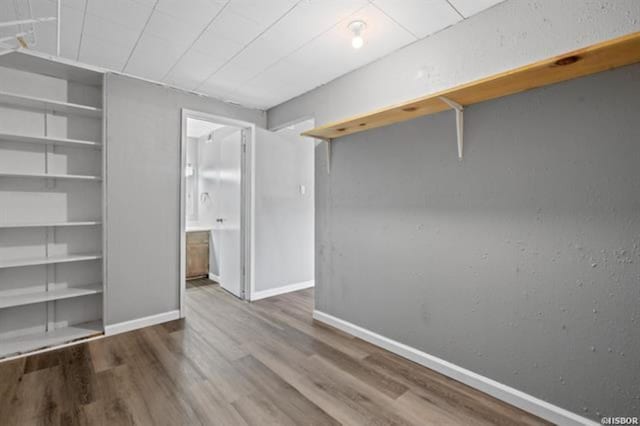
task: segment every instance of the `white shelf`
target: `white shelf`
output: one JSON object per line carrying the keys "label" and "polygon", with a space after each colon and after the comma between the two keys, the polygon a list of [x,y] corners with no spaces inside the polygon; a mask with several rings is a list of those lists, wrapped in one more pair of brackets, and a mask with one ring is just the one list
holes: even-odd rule
{"label": "white shelf", "polygon": [[102,284],[93,284],[81,286],[64,288],[26,294],[7,296],[0,296],[0,309],[5,308],[59,300],[77,297],[92,295],[102,293]]}
{"label": "white shelf", "polygon": [[17,50],[0,55],[0,66],[11,68],[31,73],[43,75],[93,86],[101,86],[104,73],[97,70],[88,69],[61,58],[57,58],[26,49]]}
{"label": "white shelf", "polygon": [[61,138],[42,136],[35,136],[7,133],[0,133],[0,141],[17,142],[47,145],[94,148],[99,149],[103,145],[99,142],[75,139]]}
{"label": "white shelf", "polygon": [[[0,335],[0,358],[27,353],[103,334],[103,321],[100,317],[104,279],[102,244],[100,236],[103,219],[89,212],[101,211],[100,201],[103,197],[102,173],[98,158],[105,162],[103,115],[103,70],[28,50],[0,51],[0,67],[14,69],[19,85],[5,85],[0,91],[0,109],[12,112],[13,127],[0,130],[0,154],[7,166],[0,169],[0,187],[10,186],[6,202],[15,204],[16,211],[30,211],[29,215],[0,217],[0,276],[0,311],[3,331]],[[43,118],[55,116],[61,119],[78,120],[75,127],[87,134],[46,131],[41,120],[33,120],[34,115]],[[66,283],[52,284],[44,275],[34,282],[29,268],[72,274],[75,287],[68,287]],[[82,93],[83,97],[50,96],[45,87],[60,87],[65,84],[72,92]],[[59,163],[56,152],[73,154],[78,168],[54,167]],[[10,167],[12,158],[18,159],[20,153],[15,151],[29,148],[35,154],[24,158],[25,167]],[[48,195],[56,194],[76,200],[72,206],[62,205]],[[73,244],[68,255],[64,250],[52,251],[46,247]],[[17,86],[42,82],[43,91],[32,86],[27,92]],[[50,194],[43,194],[34,205],[32,191],[46,190]],[[65,208],[72,208],[77,214],[61,214]],[[77,229],[78,234],[68,235],[63,229]],[[85,196],[86,190],[91,190],[91,196]],[[32,244],[33,251],[24,250]],[[77,152],[78,148],[92,152]],[[96,190],[102,197],[93,196]],[[54,313],[49,310],[55,304]]]}
{"label": "white shelf", "polygon": [[48,347],[66,343],[85,338],[102,334],[103,330],[102,325],[102,321],[94,321],[56,329],[48,332],[37,333],[11,338],[0,340],[0,357],[15,355]]}
{"label": "white shelf", "polygon": [[87,254],[75,254],[56,256],[42,257],[8,260],[0,260],[0,268],[6,268],[30,266],[65,263],[73,262],[94,260],[101,259],[102,255],[99,253],[89,253]]}
{"label": "white shelf", "polygon": [[65,102],[6,92],[0,91],[0,104],[12,106],[17,106],[30,109],[34,109],[65,114],[75,114],[89,117],[102,118],[102,109],[90,106]]}
{"label": "white shelf", "polygon": [[55,174],[43,173],[6,173],[0,172],[0,177],[27,178],[44,178],[57,179],[78,180],[82,180],[99,181],[103,178],[99,176],[83,175]]}
{"label": "white shelf", "polygon": [[51,222],[29,223],[14,223],[0,224],[0,229],[13,228],[25,228],[48,227],[70,227],[93,226],[97,226],[103,223],[100,221],[79,221],[75,222]]}

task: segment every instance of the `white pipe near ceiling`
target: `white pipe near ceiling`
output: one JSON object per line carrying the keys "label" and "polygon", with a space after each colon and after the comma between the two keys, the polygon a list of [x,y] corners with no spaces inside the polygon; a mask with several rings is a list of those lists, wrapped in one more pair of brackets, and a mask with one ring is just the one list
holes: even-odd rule
{"label": "white pipe near ceiling", "polygon": [[14,26],[15,25],[30,24],[48,22],[57,20],[57,18],[55,17],[45,17],[41,18],[36,18],[23,20],[19,20],[4,22],[0,22],[0,27]]}

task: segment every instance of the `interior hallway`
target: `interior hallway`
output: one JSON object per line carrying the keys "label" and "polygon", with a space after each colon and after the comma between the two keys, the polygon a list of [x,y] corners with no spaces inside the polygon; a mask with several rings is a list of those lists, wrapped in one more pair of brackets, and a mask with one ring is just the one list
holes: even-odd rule
{"label": "interior hallway", "polygon": [[249,304],[236,299],[206,279],[192,283],[187,291],[187,319],[138,330],[0,364],[0,411],[3,425],[53,424],[168,425],[369,424],[510,424],[547,424],[530,415],[425,368],[312,320],[313,290],[305,290]]}

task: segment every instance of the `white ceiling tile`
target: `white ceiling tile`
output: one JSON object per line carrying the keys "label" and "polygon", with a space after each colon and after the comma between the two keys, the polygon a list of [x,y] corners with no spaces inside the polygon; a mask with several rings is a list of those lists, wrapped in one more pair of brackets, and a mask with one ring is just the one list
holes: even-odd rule
{"label": "white ceiling tile", "polygon": [[[62,0],[62,6],[85,11],[84,10],[87,0]],[[54,6],[52,7],[57,7],[57,0],[46,0],[46,2],[51,4]]]}
{"label": "white ceiling tile", "polygon": [[[465,16],[470,16],[502,0],[450,0],[452,7],[447,0],[136,0],[63,0],[62,55],[107,68],[119,70],[148,79],[159,80],[190,90],[194,89],[218,98],[264,108],[272,106],[301,94],[385,55],[414,41],[459,21],[460,17],[454,7]],[[38,43],[32,48],[49,53],[55,53],[55,22],[38,25]],[[364,19],[368,26],[364,34],[365,45],[357,51],[351,47],[352,35],[347,26],[354,19]],[[56,0],[32,0],[34,11],[39,17],[55,14]],[[0,0],[0,15],[7,16],[11,10],[3,7],[11,2]]]}
{"label": "white ceiling tile", "polygon": [[163,78],[180,57],[184,51],[183,47],[174,44],[166,40],[145,33],[140,38],[124,71],[130,74],[137,75],[149,79],[159,81]]}
{"label": "white ceiling tile", "polygon": [[176,44],[184,46],[185,49],[192,44],[200,33],[208,23],[209,19],[205,17],[196,22],[187,22],[156,10],[152,14],[144,30],[148,34],[168,40],[172,41]]}
{"label": "white ceiling tile", "polygon": [[82,30],[84,15],[84,11],[80,9],[67,7],[63,7],[61,13],[61,23],[63,23],[61,33],[61,56],[72,59],[77,59]]}
{"label": "white ceiling tile", "polygon": [[423,38],[435,32],[454,24],[462,19],[446,0],[376,0],[375,5],[397,22],[419,38]]}
{"label": "white ceiling tile", "polygon": [[121,25],[134,30],[141,30],[148,19],[153,9],[153,4],[146,4],[132,0],[87,0],[87,14],[95,15],[104,18]]}
{"label": "white ceiling tile", "polygon": [[258,74],[267,67],[272,64],[278,59],[276,51],[277,47],[272,47],[259,44],[251,44],[214,75],[214,78],[223,81],[231,82],[234,84],[239,84],[245,82]]}
{"label": "white ceiling tile", "polygon": [[269,106],[277,103],[280,98],[279,92],[283,92],[284,88],[278,89],[275,93],[258,86],[246,86],[244,89],[235,91],[227,96],[227,99],[232,102],[247,106],[248,107],[262,110],[266,110]]}
{"label": "white ceiling tile", "polygon": [[496,4],[503,2],[505,0],[450,0],[454,7],[467,18],[479,12]]}
{"label": "white ceiling tile", "polygon": [[219,83],[214,80],[206,80],[197,90],[201,92],[207,94],[216,98],[224,100],[228,99],[233,94],[233,90],[224,85]]}
{"label": "white ceiling tile", "polygon": [[[415,37],[384,13],[380,11],[377,7],[370,5],[351,15],[348,20],[343,21],[328,33],[337,41],[342,40],[339,44],[340,48],[344,51],[355,52],[363,57],[368,56],[380,57],[388,53],[392,49],[396,49],[409,43],[415,41]],[[364,46],[359,49],[352,49],[351,44],[352,34],[347,25],[354,20],[363,20],[368,26],[363,34],[364,42]]]}
{"label": "white ceiling tile", "polygon": [[273,23],[282,16],[296,4],[299,0],[232,0],[229,5],[228,8],[234,12],[251,20],[260,24],[262,29]]}
{"label": "white ceiling tile", "polygon": [[235,13],[226,7],[207,28],[194,46],[201,51],[207,51],[206,46],[217,43],[220,39],[233,41],[239,44],[244,45],[255,38],[261,31],[260,25],[256,22]]}
{"label": "white ceiling tile", "polygon": [[[367,6],[339,24],[329,31],[286,58],[287,63],[291,63],[306,84],[304,91],[308,91],[337,77],[373,61],[415,40],[413,36],[399,26],[378,9],[372,6]],[[364,35],[365,43],[361,49],[352,49],[351,44],[351,34],[348,28],[348,23],[353,19],[361,19],[367,22],[367,31]]]}
{"label": "white ceiling tile", "polygon": [[247,85],[263,85],[267,87],[281,87],[289,85],[298,85],[301,81],[305,81],[309,77],[309,72],[312,67],[307,67],[285,59],[283,59],[265,70],[248,82]]}
{"label": "white ceiling tile", "polygon": [[210,21],[224,6],[228,2],[225,0],[188,0],[188,3],[184,0],[159,0],[156,6],[156,10],[177,18],[185,22],[197,24],[203,20]]}
{"label": "white ceiling tile", "polygon": [[201,53],[194,49],[190,49],[179,61],[173,68],[165,79],[165,82],[192,90],[197,87],[202,83],[215,71],[222,65],[226,59]]}
{"label": "white ceiling tile", "polygon": [[[153,7],[156,5],[157,1],[158,0],[131,0],[133,1],[140,4]],[[63,1],[67,1],[69,0],[65,0]]]}
{"label": "white ceiling tile", "polygon": [[117,45],[113,43],[97,38],[86,35],[84,35],[80,48],[79,59],[82,62],[88,63],[113,70],[121,70],[127,59],[129,52],[122,49]]}
{"label": "white ceiling tile", "polygon": [[214,42],[206,43],[203,39],[199,39],[192,47],[192,49],[207,56],[212,61],[218,62],[220,66],[227,62],[232,57],[242,49],[243,45],[232,41],[220,38]]}
{"label": "white ceiling tile", "polygon": [[140,35],[141,31],[130,28],[101,17],[100,16],[87,14],[85,18],[84,31],[84,35],[103,40],[117,45],[122,49],[128,49],[127,54],[130,52]]}
{"label": "white ceiling tile", "polygon": [[369,3],[367,0],[308,0],[299,3],[293,10],[261,35],[254,43],[267,47],[279,58],[287,55],[337,24],[338,22]]}
{"label": "white ceiling tile", "polygon": [[293,10],[267,31],[267,35],[275,30],[286,37],[304,42],[310,41],[310,39],[327,30],[359,9],[367,5],[368,0],[314,0],[300,2]]}

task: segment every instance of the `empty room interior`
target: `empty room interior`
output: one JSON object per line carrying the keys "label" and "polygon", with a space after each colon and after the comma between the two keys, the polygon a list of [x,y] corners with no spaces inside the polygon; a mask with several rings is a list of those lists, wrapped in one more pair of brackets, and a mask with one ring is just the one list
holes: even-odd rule
{"label": "empty room interior", "polygon": [[0,0],[0,425],[640,425],[640,0]]}

